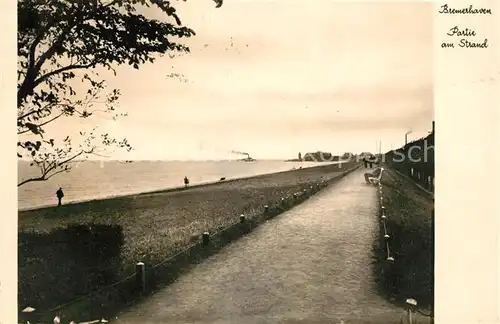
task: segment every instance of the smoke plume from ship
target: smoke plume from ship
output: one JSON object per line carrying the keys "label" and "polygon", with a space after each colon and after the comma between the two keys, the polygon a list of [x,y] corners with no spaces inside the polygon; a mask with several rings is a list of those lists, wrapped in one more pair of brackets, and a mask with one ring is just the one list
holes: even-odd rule
{"label": "smoke plume from ship", "polygon": [[232,150],[231,153],[234,154],[246,156],[245,158],[239,160],[241,161],[245,161],[249,162],[252,161],[256,161],[252,158],[251,158],[250,154],[246,152],[236,151],[237,150]]}

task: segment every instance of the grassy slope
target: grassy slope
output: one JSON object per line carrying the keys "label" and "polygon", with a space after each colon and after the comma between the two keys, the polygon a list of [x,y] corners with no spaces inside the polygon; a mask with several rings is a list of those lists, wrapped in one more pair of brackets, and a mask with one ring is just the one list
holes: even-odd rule
{"label": "grassy slope", "polygon": [[[432,227],[432,214],[434,206],[433,197],[416,186],[412,181],[389,169],[382,179],[384,205],[386,209],[388,234],[392,237],[389,242],[392,254],[395,259],[392,281],[380,277],[381,273],[377,270],[377,277],[385,284],[379,285],[384,293],[390,295],[400,302],[410,298],[415,298],[421,308],[428,309],[433,304],[434,286],[434,251]],[[385,250],[377,246],[378,253],[381,258],[385,258]]]}
{"label": "grassy slope", "polygon": [[[251,216],[262,212],[265,204],[272,205],[283,197],[301,190],[322,179],[327,180],[338,175],[354,164],[344,164],[342,168],[335,166],[324,166],[220,183],[181,191],[173,191],[96,201],[53,208],[22,212],[19,215],[19,232],[20,236],[19,259],[19,307],[32,306],[36,308],[46,309],[67,301],[93,290],[101,285],[108,284],[133,273],[135,263],[139,260],[151,265],[157,263],[198,238],[203,231],[213,231],[237,222],[241,213]],[[90,223],[120,225],[123,231],[124,241],[117,262],[105,265],[91,261],[83,266],[64,242],[53,242],[49,240],[44,244],[31,244],[22,241],[23,233],[32,233],[49,236],[57,229],[74,223],[79,224]],[[101,272],[104,266],[111,274],[106,279],[98,281],[92,279]]]}

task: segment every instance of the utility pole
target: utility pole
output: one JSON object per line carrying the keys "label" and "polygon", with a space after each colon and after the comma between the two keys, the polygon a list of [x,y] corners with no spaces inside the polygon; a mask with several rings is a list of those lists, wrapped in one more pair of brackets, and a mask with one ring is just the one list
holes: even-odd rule
{"label": "utility pole", "polygon": [[409,132],[408,130],[405,134],[405,148],[408,142],[408,134],[412,133],[411,129]]}

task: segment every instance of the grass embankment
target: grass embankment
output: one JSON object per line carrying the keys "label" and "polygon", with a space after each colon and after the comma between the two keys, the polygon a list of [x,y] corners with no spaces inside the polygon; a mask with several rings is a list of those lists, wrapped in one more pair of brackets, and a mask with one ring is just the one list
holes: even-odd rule
{"label": "grass embankment", "polygon": [[[434,263],[433,216],[434,200],[432,196],[416,186],[413,181],[402,176],[392,169],[388,168],[388,172],[384,173],[382,180],[382,195],[387,217],[386,221],[387,231],[390,236],[389,243],[391,254],[395,260],[391,268],[386,268],[386,274],[380,267],[376,268],[377,276],[381,284],[379,286],[383,292],[395,300],[398,304],[403,302],[408,298],[416,298],[419,308],[430,310],[434,302]],[[378,256],[382,263],[387,263],[387,257],[384,238],[381,231],[381,237],[375,248]]]}
{"label": "grass embankment", "polygon": [[[411,142],[404,147],[391,151],[385,154],[385,160],[387,165],[396,170],[408,176],[425,188],[430,191],[434,191],[434,179],[435,175],[434,160],[434,132],[425,137]],[[403,159],[402,157],[407,157]]]}
{"label": "grass embankment", "polygon": [[[292,205],[315,193],[310,186],[330,181],[357,164],[345,163],[340,169],[338,165],[328,165],[218,183],[186,190],[162,192],[95,201],[65,206],[20,212],[19,217],[19,308],[31,306],[42,312],[129,276],[134,273],[136,262],[141,261],[150,266],[157,264],[191,244],[199,241],[203,231],[216,232],[240,221],[239,215],[244,214],[249,221],[256,220],[263,214],[265,205],[269,206],[271,214],[282,212],[281,197],[288,197]],[[86,304],[85,316],[101,315],[102,304],[119,297],[118,304],[131,301],[124,291],[130,288],[124,287],[115,291],[99,304]],[[293,199],[293,193],[303,192],[301,199]]]}

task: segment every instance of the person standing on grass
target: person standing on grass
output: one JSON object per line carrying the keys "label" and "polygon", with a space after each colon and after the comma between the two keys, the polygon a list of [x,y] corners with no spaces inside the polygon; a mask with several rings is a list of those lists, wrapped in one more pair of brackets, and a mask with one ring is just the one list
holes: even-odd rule
{"label": "person standing on grass", "polygon": [[64,192],[63,194],[62,188],[59,188],[56,193],[56,194],[58,201],[58,206],[61,206],[62,205],[62,201],[61,203],[63,196],[64,198]]}
{"label": "person standing on grass", "polygon": [[186,188],[189,184],[189,178],[188,180],[187,176],[184,177],[184,182]]}

